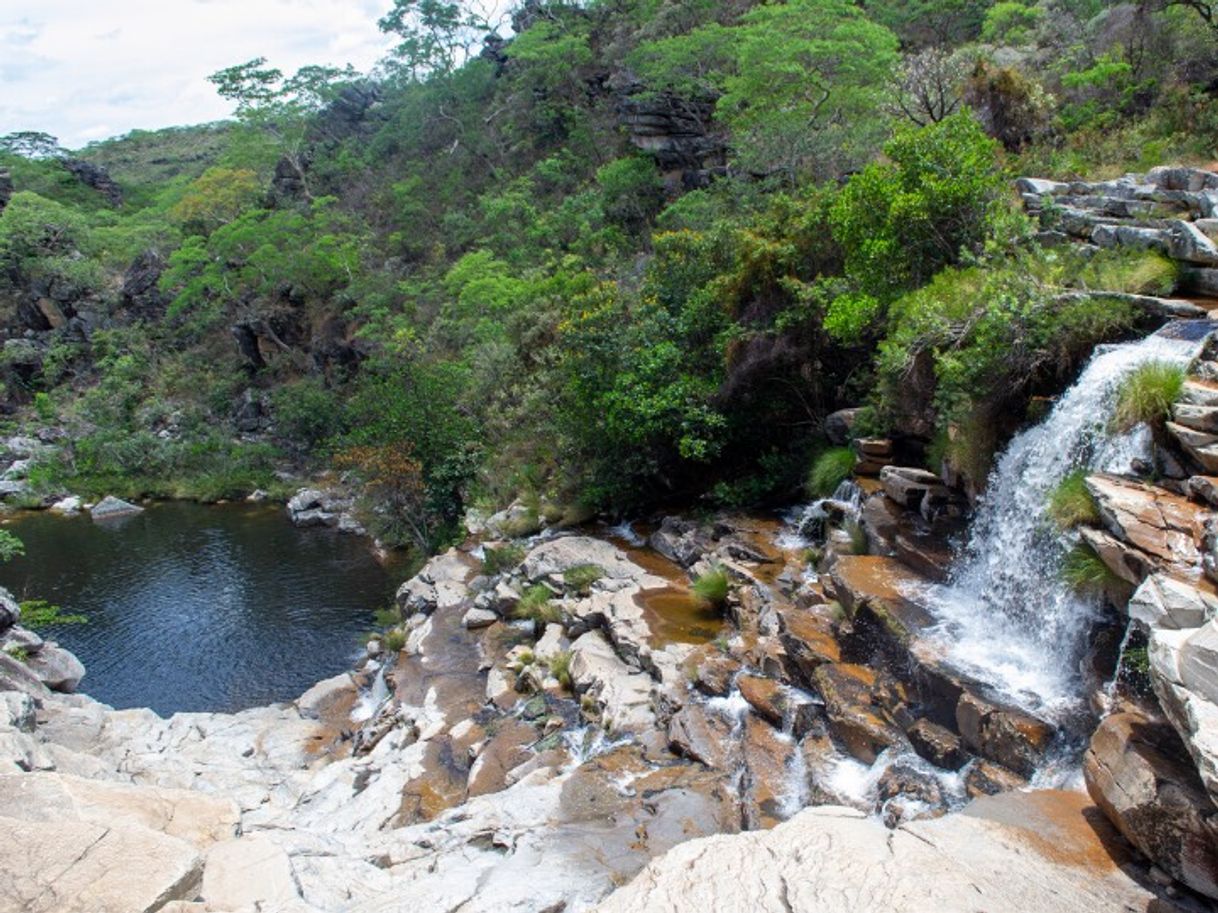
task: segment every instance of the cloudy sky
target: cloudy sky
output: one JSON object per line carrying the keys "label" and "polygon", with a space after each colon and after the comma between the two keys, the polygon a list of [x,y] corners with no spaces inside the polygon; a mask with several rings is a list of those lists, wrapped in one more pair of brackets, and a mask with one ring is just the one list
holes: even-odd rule
{"label": "cloudy sky", "polygon": [[0,0],[0,135],[19,130],[39,130],[58,136],[63,145],[73,148],[137,128],[146,129],[219,120],[231,112],[205,78],[216,70],[260,56],[287,73],[305,64],[353,65],[362,72],[368,70],[391,44],[377,29],[376,20],[393,5],[390,0],[27,0]]}

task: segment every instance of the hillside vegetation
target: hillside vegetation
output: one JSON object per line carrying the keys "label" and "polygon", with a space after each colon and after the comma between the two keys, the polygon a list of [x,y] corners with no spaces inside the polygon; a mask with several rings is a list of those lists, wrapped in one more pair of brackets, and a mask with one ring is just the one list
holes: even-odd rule
{"label": "hillside vegetation", "polygon": [[982,474],[995,444],[1024,420],[1030,397],[1059,389],[1096,343],[1134,333],[1139,315],[1126,303],[1062,289],[1170,293],[1176,278],[1157,255],[1103,253],[1090,260],[1047,244],[1021,212],[1010,182],[1019,173],[1064,179],[1112,175],[1169,161],[1208,163],[1218,145],[1218,33],[1207,4],[1080,1],[899,0],[895,2],[698,0],[525,1],[504,24],[483,22],[462,4],[401,0],[380,25],[401,43],[373,77],[318,66],[283,75],[263,60],[239,64],[211,78],[238,111],[232,123],[133,134],[68,153],[48,137],[22,133],[2,140],[0,190],[0,285],[4,394],[11,423],[63,430],[64,450],[32,473],[35,488],[221,499],[276,486],[277,470],[344,470],[376,494],[375,533],[429,550],[458,534],[463,510],[524,500],[532,511],[572,518],[682,500],[741,506],[794,496],[823,452],[822,419],[843,406],[865,406],[856,426]]}

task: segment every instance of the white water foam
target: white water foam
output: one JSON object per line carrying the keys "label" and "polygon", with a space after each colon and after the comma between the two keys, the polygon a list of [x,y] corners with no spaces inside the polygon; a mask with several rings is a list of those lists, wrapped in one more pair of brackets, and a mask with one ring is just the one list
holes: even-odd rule
{"label": "white water foam", "polygon": [[1107,430],[1122,380],[1136,368],[1153,361],[1187,365],[1200,345],[1196,342],[1156,335],[1136,343],[1098,348],[1077,382],[1059,400],[1045,420],[1014,438],[994,469],[970,530],[967,546],[955,563],[950,582],[929,592],[930,607],[942,621],[938,634],[951,662],[968,674],[988,684],[1016,704],[1056,721],[1065,720],[1082,706],[1079,665],[1088,627],[1100,611],[1098,601],[1078,595],[1059,578],[1063,559],[1076,538],[1058,531],[1046,514],[1049,496],[1066,476],[1079,469],[1128,472],[1136,460],[1148,458],[1150,437],[1146,430],[1112,437]]}
{"label": "white water foam", "polygon": [[378,662],[371,686],[361,691],[358,701],[352,709],[350,715],[351,721],[355,723],[363,723],[373,718],[390,695],[387,683],[385,679],[385,667]]}

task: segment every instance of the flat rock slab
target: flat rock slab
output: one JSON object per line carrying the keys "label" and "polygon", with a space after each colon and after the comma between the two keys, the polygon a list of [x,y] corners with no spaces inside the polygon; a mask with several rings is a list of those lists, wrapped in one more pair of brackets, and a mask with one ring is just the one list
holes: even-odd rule
{"label": "flat rock slab", "polygon": [[172,900],[192,900],[197,893],[203,861],[191,844],[146,828],[107,826],[76,821],[30,822],[0,816],[0,906],[22,913],[153,913]]}
{"label": "flat rock slab", "polygon": [[701,913],[708,910],[744,910],[774,913],[910,913],[974,911],[989,913],[1106,913],[1116,910],[1168,913],[1177,907],[1129,878],[1119,867],[1128,860],[1114,830],[1082,793],[1044,792],[1011,794],[974,801],[963,814],[904,825],[890,832],[877,820],[850,809],[826,807],[808,809],[774,830],[695,840],[669,851],[595,909],[601,913]]}
{"label": "flat rock slab", "polygon": [[0,776],[0,816],[30,822],[48,823],[79,822],[103,826],[142,827],[187,841],[199,849],[233,837],[239,828],[240,812],[231,800],[195,791],[159,788],[83,778],[56,773],[26,773]]}

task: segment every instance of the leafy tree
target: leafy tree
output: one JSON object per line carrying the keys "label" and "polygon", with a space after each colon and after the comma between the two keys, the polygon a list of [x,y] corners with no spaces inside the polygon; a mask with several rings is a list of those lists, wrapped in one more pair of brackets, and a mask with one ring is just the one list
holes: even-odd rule
{"label": "leafy tree", "polygon": [[39,159],[54,158],[62,156],[64,152],[57,138],[47,133],[34,131],[20,131],[0,136],[0,152],[11,154],[30,159]]}
{"label": "leafy tree", "polygon": [[255,172],[247,168],[211,167],[190,184],[181,198],[170,210],[170,217],[181,223],[188,232],[205,235],[232,221],[253,204],[261,191],[260,183]]}
{"label": "leafy tree", "polygon": [[873,22],[849,0],[792,0],[788,3],[759,6],[743,16],[734,44],[735,71],[728,76],[718,111],[734,134],[738,155],[744,167],[793,175],[806,171],[825,174],[828,167],[867,152],[866,126],[875,124],[874,116],[883,89],[897,62],[897,39],[889,30]]}
{"label": "leafy tree", "polygon": [[378,25],[382,32],[396,36],[400,41],[393,54],[395,68],[411,78],[418,79],[434,74],[444,75],[450,73],[469,58],[472,48],[495,30],[492,21],[495,5],[484,6],[459,0],[394,0],[393,8],[379,20]]}

